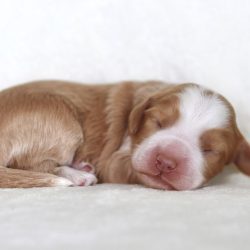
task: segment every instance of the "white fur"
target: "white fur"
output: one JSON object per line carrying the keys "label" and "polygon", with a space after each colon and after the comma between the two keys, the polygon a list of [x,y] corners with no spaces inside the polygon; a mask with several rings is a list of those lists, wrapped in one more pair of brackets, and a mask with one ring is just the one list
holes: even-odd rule
{"label": "white fur", "polygon": [[73,183],[69,180],[65,178],[61,177],[56,177],[53,183],[55,187],[56,186],[60,186],[64,187],[73,186]]}
{"label": "white fur", "polygon": [[163,148],[171,144],[171,142],[178,141],[185,145],[188,149],[191,164],[188,166],[192,171],[192,176],[190,176],[192,180],[191,187],[192,188],[198,187],[204,181],[203,172],[205,165],[204,158],[199,143],[200,136],[206,131],[210,129],[223,127],[227,124],[229,116],[229,111],[227,107],[223,102],[216,94],[210,95],[205,95],[204,88],[196,86],[187,87],[179,96],[180,100],[180,105],[179,109],[180,113],[180,117],[174,125],[168,128],[159,131],[143,141],[138,147],[134,154],[132,161],[137,168],[143,168],[146,164],[145,160],[147,155],[157,146],[159,146]]}
{"label": "white fur", "polygon": [[181,133],[188,133],[192,132],[192,134],[199,135],[206,130],[214,128],[224,127],[227,124],[229,116],[229,110],[223,102],[216,94],[210,95],[205,95],[205,89],[199,86],[194,86],[185,89],[180,95],[180,108],[181,118],[178,122],[174,127],[179,126],[181,130]]}
{"label": "white fur", "polygon": [[122,143],[119,149],[119,151],[127,151],[131,149],[131,139],[127,134],[124,138]]}
{"label": "white fur", "polygon": [[59,166],[56,174],[69,180],[73,183],[73,185],[77,186],[81,185],[82,186],[87,186],[98,183],[97,182],[97,179],[94,174],[79,170],[73,168],[68,166],[61,166],[60,168]]}

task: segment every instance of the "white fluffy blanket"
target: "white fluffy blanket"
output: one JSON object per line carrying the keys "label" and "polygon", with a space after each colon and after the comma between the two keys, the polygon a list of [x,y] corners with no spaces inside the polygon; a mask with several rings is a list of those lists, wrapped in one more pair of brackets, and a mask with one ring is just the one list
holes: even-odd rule
{"label": "white fluffy blanket", "polygon": [[[235,106],[240,126],[246,137],[250,138],[250,73],[250,5],[248,0],[211,0],[207,1],[197,0],[61,0],[0,0],[0,87],[4,88],[18,83],[38,79],[61,79],[85,82],[107,82],[128,79],[157,79],[175,82],[197,82],[219,91],[227,97]],[[250,241],[250,179],[238,173],[229,174],[225,173],[207,187],[197,191],[179,192],[167,192],[143,188],[138,186],[106,185],[84,188],[62,188],[19,190],[0,190],[0,249],[7,249],[169,249],[173,250],[178,249],[249,249]]]}
{"label": "white fluffy blanket", "polygon": [[93,187],[59,188],[47,188],[23,190],[0,190],[0,221],[1,249],[42,249],[64,250],[73,249],[100,249],[125,250],[152,249],[156,250],[169,249],[173,250],[190,249],[194,250],[207,249],[212,250],[217,249],[224,250],[238,249],[242,250],[249,249],[250,240],[249,236],[250,206],[250,179],[239,173],[226,173],[215,180],[210,186],[199,190],[182,192],[172,191],[162,191],[129,185],[98,185]]}

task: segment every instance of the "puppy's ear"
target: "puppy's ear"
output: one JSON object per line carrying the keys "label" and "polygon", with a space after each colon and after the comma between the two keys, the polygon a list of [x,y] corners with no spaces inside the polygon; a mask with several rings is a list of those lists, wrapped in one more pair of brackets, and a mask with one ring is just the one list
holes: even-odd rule
{"label": "puppy's ear", "polygon": [[143,118],[145,110],[148,108],[149,108],[151,100],[149,99],[151,98],[147,98],[146,100],[141,101],[135,105],[130,114],[129,119],[129,124],[128,128],[130,136],[131,135],[136,134],[139,130],[142,123]]}
{"label": "puppy's ear", "polygon": [[250,175],[250,146],[248,142],[243,138],[242,139],[239,144],[236,150],[236,152],[234,160],[235,165],[244,173],[248,175]]}

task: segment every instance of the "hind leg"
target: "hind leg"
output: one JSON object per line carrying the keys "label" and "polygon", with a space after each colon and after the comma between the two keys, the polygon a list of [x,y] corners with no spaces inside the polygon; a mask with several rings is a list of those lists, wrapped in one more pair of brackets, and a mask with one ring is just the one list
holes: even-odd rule
{"label": "hind leg", "polygon": [[15,169],[0,166],[0,188],[23,188],[42,187],[71,186],[73,186],[73,183],[69,180],[65,178],[59,177],[52,174],[25,170]]}

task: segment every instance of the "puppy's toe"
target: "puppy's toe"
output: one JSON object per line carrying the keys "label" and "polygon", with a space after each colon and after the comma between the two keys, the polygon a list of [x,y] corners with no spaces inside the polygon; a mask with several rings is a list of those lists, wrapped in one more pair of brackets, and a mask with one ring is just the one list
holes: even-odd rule
{"label": "puppy's toe", "polygon": [[80,170],[91,173],[94,173],[95,170],[93,165],[87,162],[82,161],[80,162],[76,162],[72,164],[72,167],[78,170]]}
{"label": "puppy's toe", "polygon": [[95,175],[91,173],[86,172],[79,170],[72,169],[74,170],[74,172],[70,171],[69,176],[68,173],[65,177],[72,181],[74,186],[88,186],[93,185],[97,183],[97,179]]}
{"label": "puppy's toe", "polygon": [[76,178],[75,179],[74,185],[75,184],[77,186],[88,186],[93,185],[97,183],[97,179],[96,176],[90,173],[85,173],[81,172],[81,174]]}

